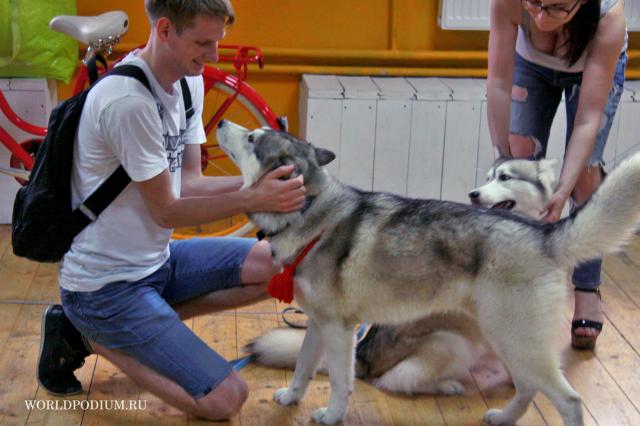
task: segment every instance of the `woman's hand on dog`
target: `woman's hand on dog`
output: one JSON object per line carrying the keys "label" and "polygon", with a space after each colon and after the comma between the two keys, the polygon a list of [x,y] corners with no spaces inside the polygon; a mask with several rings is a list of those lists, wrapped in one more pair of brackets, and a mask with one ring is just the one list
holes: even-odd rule
{"label": "woman's hand on dog", "polygon": [[302,174],[289,179],[282,179],[290,176],[294,170],[294,165],[284,165],[268,173],[248,188],[249,193],[248,212],[290,212],[302,209],[305,203],[305,196],[306,190],[304,186],[304,180]]}
{"label": "woman's hand on dog", "polygon": [[564,206],[568,198],[568,195],[566,195],[561,191],[556,191],[552,196],[549,204],[547,208],[545,216],[543,218],[544,221],[549,223],[556,222],[560,219]]}

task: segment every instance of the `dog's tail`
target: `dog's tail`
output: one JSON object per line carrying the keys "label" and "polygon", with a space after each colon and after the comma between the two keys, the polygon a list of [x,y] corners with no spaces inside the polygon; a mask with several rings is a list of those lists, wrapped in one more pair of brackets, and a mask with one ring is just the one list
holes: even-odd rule
{"label": "dog's tail", "polygon": [[305,330],[289,328],[279,328],[270,331],[252,341],[244,348],[246,352],[250,353],[256,357],[256,364],[274,368],[285,368],[294,369],[297,358],[301,348],[305,333]]}
{"label": "dog's tail", "polygon": [[585,205],[574,214],[558,223],[550,235],[556,258],[568,266],[600,256],[606,253],[615,251],[622,247],[633,234],[640,219],[640,152],[625,160],[609,174],[601,185]]}

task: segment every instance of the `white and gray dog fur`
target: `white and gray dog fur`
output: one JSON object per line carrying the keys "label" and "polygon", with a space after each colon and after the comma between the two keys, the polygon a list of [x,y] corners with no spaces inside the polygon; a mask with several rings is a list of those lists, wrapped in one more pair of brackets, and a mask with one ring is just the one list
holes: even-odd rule
{"label": "white and gray dog fur", "polygon": [[[468,376],[468,371],[486,352],[486,347],[474,320],[468,316],[454,313],[436,313],[404,324],[374,324],[356,345],[355,368],[355,377],[366,381],[383,390],[408,395],[428,393],[450,395],[463,393],[464,387],[461,381]],[[470,201],[474,204],[490,208],[511,210],[535,219],[540,219],[549,202],[555,185],[555,168],[557,160],[547,160],[533,161],[517,159],[499,159],[488,172],[487,182],[469,193]],[[305,334],[304,330],[292,328],[276,328],[258,337],[245,347],[259,365],[277,368],[294,368]],[[317,370],[326,374],[326,357],[322,356]]]}
{"label": "white and gray dog fur", "polygon": [[251,214],[252,221],[269,235],[275,259],[288,263],[310,242],[319,236],[319,241],[300,265],[295,276],[295,299],[308,316],[308,326],[290,386],[276,391],[274,399],[282,405],[295,404],[302,398],[324,352],[332,390],[328,407],[318,409],[311,415],[314,421],[324,424],[338,424],[346,414],[354,377],[355,343],[354,326],[363,322],[379,324],[409,322],[436,312],[457,312],[474,317],[484,338],[509,370],[516,389],[515,395],[504,409],[489,409],[483,420],[492,425],[514,424],[526,411],[536,393],[540,391],[550,399],[562,417],[565,425],[583,425],[581,398],[564,377],[554,340],[565,309],[567,271],[575,264],[618,249],[633,234],[640,212],[640,154],[632,157],[618,166],[583,207],[569,217],[550,225],[510,213],[444,201],[410,199],[390,194],[362,191],[342,184],[321,167],[335,158],[332,153],[283,133],[265,129],[251,131],[224,120],[217,129],[218,142],[240,168],[246,186],[252,185],[266,173],[284,164],[294,164],[296,174],[303,174],[310,205],[302,211],[284,214],[267,213]]}

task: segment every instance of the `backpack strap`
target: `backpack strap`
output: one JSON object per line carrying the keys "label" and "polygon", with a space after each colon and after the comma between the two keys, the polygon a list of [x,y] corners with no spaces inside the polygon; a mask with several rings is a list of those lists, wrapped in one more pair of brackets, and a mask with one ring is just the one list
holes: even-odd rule
{"label": "backpack strap", "polygon": [[[125,64],[114,68],[105,75],[118,75],[127,76],[135,78],[139,81],[153,94],[149,81],[143,71],[138,66]],[[185,77],[180,80],[185,113],[187,120],[191,118],[195,112],[192,104],[192,100],[190,90]]]}
{"label": "backpack strap", "polygon": [[108,70],[108,65],[106,59],[102,55],[96,54],[87,61],[86,65],[87,71],[89,78],[89,84],[92,85],[99,79],[98,62],[102,65],[103,69]]}
{"label": "backpack strap", "polygon": [[185,112],[187,121],[193,116],[194,112],[189,86],[188,85],[185,78],[182,78],[180,81],[181,86]]}
{"label": "backpack strap", "polygon": [[113,75],[126,76],[134,78],[144,85],[149,91],[149,92],[153,93],[151,86],[143,70],[139,67],[135,65],[123,64],[112,69],[101,78]]}
{"label": "backpack strap", "polygon": [[90,223],[96,220],[98,215],[107,208],[132,180],[121,165],[107,178],[108,179],[72,212],[73,221],[77,226],[78,232],[86,227]]}

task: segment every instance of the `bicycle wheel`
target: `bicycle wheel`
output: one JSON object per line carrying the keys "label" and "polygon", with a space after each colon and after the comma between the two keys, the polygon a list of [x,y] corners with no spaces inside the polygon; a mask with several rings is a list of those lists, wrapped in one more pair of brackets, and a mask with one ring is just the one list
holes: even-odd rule
{"label": "bicycle wheel", "polygon": [[[220,148],[216,138],[215,130],[220,119],[224,118],[250,129],[265,126],[278,127],[277,118],[265,101],[250,86],[233,76],[211,67],[207,67],[204,72],[205,90],[203,122],[207,131],[207,141],[202,148],[203,153],[202,157],[203,173],[208,176],[239,176],[240,172],[235,165]],[[238,215],[233,217],[201,225],[178,228],[174,230],[172,237],[176,239],[185,239],[195,237],[233,236],[245,236],[255,228],[246,215]]]}

